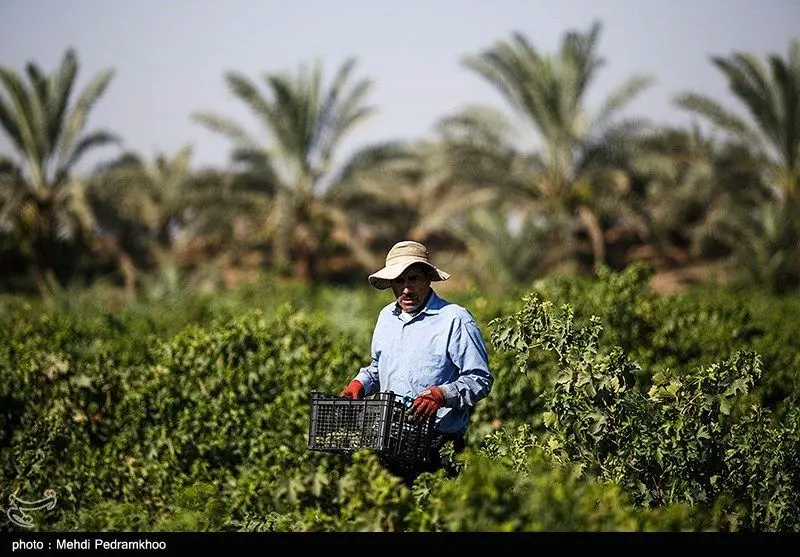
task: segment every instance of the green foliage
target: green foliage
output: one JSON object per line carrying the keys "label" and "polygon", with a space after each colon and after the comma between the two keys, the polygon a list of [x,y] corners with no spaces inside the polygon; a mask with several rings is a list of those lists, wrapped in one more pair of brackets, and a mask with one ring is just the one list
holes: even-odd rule
{"label": "green foliage", "polygon": [[450,531],[622,531],[700,529],[706,525],[705,519],[686,505],[676,505],[656,511],[635,509],[619,487],[583,477],[579,468],[555,465],[538,445],[531,428],[522,425],[514,434],[504,430],[486,437],[477,451],[468,455],[464,470],[458,479],[443,484],[437,498],[437,512],[443,529]]}
{"label": "green foliage", "polygon": [[[762,374],[762,359],[755,353],[740,350],[728,359],[688,372],[658,371],[649,386],[639,366],[618,346],[601,351],[600,339],[603,328],[601,320],[594,315],[583,325],[579,325],[569,304],[556,311],[552,303],[531,295],[525,297],[522,309],[512,316],[496,321],[492,339],[499,349],[515,350],[521,368],[525,369],[531,354],[543,350],[555,354],[559,367],[551,390],[544,394],[547,408],[542,417],[548,432],[546,448],[559,462],[575,463],[588,473],[623,487],[637,505],[652,508],[681,503],[709,508],[724,494],[745,506],[741,527],[758,530],[798,529],[800,502],[790,494],[797,491],[796,461],[800,455],[796,417],[784,423],[775,422],[767,409],[748,403],[747,397]],[[770,455],[766,463],[752,454]]]}
{"label": "green foliage", "polygon": [[[587,325],[595,315],[603,323],[598,350],[607,351],[618,346],[641,366],[635,370],[642,382],[649,382],[653,374],[666,370],[682,374],[727,358],[738,351],[759,352],[764,365],[762,377],[751,393],[767,407],[783,413],[800,398],[800,352],[794,346],[793,338],[800,334],[794,316],[798,306],[798,298],[779,298],[755,291],[730,292],[719,289],[702,289],[675,296],[660,296],[649,289],[652,270],[644,264],[635,264],[618,273],[600,266],[596,280],[558,277],[537,282],[529,293],[558,307],[569,304],[576,325]],[[527,362],[520,361],[521,354],[515,350],[520,368],[540,378],[540,385],[549,384],[559,373],[554,361],[545,357],[541,351],[526,351]],[[495,339],[502,332],[494,331]]]}
{"label": "green foliage", "polygon": [[423,474],[411,484],[393,475],[367,450],[346,457],[307,450],[308,392],[338,390],[366,363],[371,326],[385,299],[341,288],[282,287],[270,281],[213,297],[179,293],[157,305],[141,302],[122,308],[100,290],[58,294],[46,303],[5,298],[0,323],[0,471],[4,493],[32,499],[49,487],[57,492],[57,508],[36,515],[36,528],[43,530],[342,531],[487,531],[794,530],[798,529],[798,412],[796,408],[796,299],[708,290],[669,299],[647,290],[648,270],[637,266],[618,274],[601,270],[598,280],[552,279],[535,283],[519,305],[511,299],[489,298],[472,290],[446,296],[472,310],[479,323],[491,323],[490,363],[496,379],[491,395],[476,406],[464,453],[444,455],[458,474]]}
{"label": "green foliage", "polygon": [[9,320],[0,324],[0,390],[2,430],[0,438],[0,470],[4,485],[20,490],[20,494],[41,492],[48,487],[59,486],[59,502],[68,508],[81,499],[90,500],[117,495],[112,471],[103,466],[98,452],[119,430],[118,404],[125,394],[137,391],[139,372],[148,362],[148,332],[143,323],[132,319],[126,323],[113,314],[78,317],[55,312],[35,313],[24,307]]}

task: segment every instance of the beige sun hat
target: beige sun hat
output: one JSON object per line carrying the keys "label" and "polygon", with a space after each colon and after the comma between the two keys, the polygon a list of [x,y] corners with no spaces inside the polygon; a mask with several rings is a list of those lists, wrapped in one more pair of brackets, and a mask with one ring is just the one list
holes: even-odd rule
{"label": "beige sun hat", "polygon": [[369,282],[375,287],[381,290],[391,287],[390,281],[398,277],[410,266],[415,263],[422,263],[427,265],[434,271],[432,281],[443,281],[449,279],[450,275],[432,264],[428,250],[424,245],[414,241],[402,241],[395,244],[387,254],[384,267],[369,276]]}

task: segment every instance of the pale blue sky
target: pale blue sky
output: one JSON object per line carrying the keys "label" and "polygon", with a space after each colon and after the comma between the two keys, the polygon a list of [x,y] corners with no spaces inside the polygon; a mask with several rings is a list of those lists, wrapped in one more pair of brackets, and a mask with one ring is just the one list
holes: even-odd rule
{"label": "pale blue sky", "polygon": [[[512,114],[498,93],[475,74],[459,65],[464,54],[475,54],[519,30],[542,50],[553,50],[567,29],[586,30],[594,19],[604,23],[598,50],[608,61],[590,90],[588,105],[590,109],[623,80],[636,73],[652,74],[658,81],[626,110],[626,115],[648,117],[660,123],[687,124],[691,118],[671,105],[674,94],[690,89],[711,95],[732,106],[725,81],[708,57],[742,51],[786,54],[789,38],[800,33],[800,0],[497,0],[441,0],[393,2],[378,0],[271,0],[0,0],[0,64],[21,71],[28,60],[52,71],[68,46],[76,47],[81,65],[79,84],[104,67],[115,67],[118,73],[90,119],[90,128],[106,128],[123,136],[126,147],[149,157],[162,150],[171,153],[187,142],[195,146],[195,166],[226,164],[230,143],[190,120],[193,111],[208,110],[233,117],[265,138],[246,109],[227,92],[222,75],[228,69],[259,79],[263,72],[297,68],[298,63],[322,57],[329,75],[348,55],[358,57],[357,75],[371,78],[375,84],[369,99],[380,112],[348,137],[342,157],[368,142],[428,136],[438,119],[468,104],[483,103]],[[106,148],[87,161],[93,163],[115,154]],[[9,140],[0,136],[0,153],[10,152]]]}

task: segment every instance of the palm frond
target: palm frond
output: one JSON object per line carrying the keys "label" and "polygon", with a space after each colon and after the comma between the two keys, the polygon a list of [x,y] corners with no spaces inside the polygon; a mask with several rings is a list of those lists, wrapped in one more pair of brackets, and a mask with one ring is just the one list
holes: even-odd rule
{"label": "palm frond", "polygon": [[596,128],[604,128],[615,115],[641,93],[655,82],[655,78],[651,76],[634,76],[616,88],[607,98],[599,110],[592,125],[589,127]]}
{"label": "palm frond", "polygon": [[251,139],[246,131],[240,125],[225,117],[209,113],[201,112],[193,114],[192,119],[211,130],[226,136],[234,141],[242,143],[254,144],[255,142]]}
{"label": "palm frond", "polygon": [[[59,68],[51,78],[51,95],[48,101],[49,124],[48,129],[50,137],[57,138],[61,136],[67,121],[67,111],[78,71],[78,61],[76,52],[70,48],[64,54]],[[51,147],[55,150],[55,144]]]}
{"label": "palm frond", "polygon": [[720,103],[704,95],[693,93],[684,93],[679,95],[675,99],[675,103],[680,107],[691,111],[708,119],[715,125],[722,129],[744,137],[755,144],[763,144],[759,135],[741,118],[722,106]]}
{"label": "palm frond", "polygon": [[437,132],[441,135],[445,142],[457,144],[474,143],[487,147],[510,147],[518,135],[518,131],[505,116],[502,112],[491,107],[476,105],[466,107],[458,113],[442,118],[436,125]]}
{"label": "palm frond", "polygon": [[683,94],[676,99],[678,104],[701,115],[724,130],[737,136],[763,153],[772,160],[765,164],[764,171],[776,180],[774,185],[783,199],[796,199],[800,188],[800,60],[800,39],[796,38],[789,42],[788,55],[785,59],[774,54],[767,57],[766,63],[750,53],[737,52],[728,57],[715,56],[710,60],[726,77],[730,89],[738,100],[743,104],[756,127],[751,127],[741,118],[724,108],[717,102],[702,95],[691,93]]}
{"label": "palm frond", "polygon": [[67,168],[67,161],[73,160],[73,165],[79,158],[74,158],[75,146],[85,127],[90,111],[106,90],[115,74],[115,70],[108,69],[102,71],[92,78],[79,96],[71,111],[67,116],[57,142],[57,149],[56,168]]}
{"label": "palm frond", "polygon": [[[28,162],[31,171],[39,189],[43,187],[45,178],[42,174],[42,169],[44,154],[40,149],[40,142],[36,131],[31,101],[25,87],[19,77],[10,68],[0,67],[0,80],[6,92],[10,106],[3,109],[3,124],[22,155]],[[12,120],[14,124],[8,125],[6,119]]]}
{"label": "palm frond", "polygon": [[413,146],[401,141],[391,141],[367,146],[353,153],[334,176],[332,180],[332,185],[326,194],[328,198],[334,201],[349,195],[360,196],[370,184],[383,183],[395,177],[406,176],[416,168],[418,153]]}
{"label": "palm frond", "polygon": [[53,181],[54,184],[58,184],[67,178],[71,168],[90,150],[96,147],[110,145],[108,144],[120,145],[122,140],[118,135],[104,130],[96,131],[82,137],[77,143],[70,157],[66,162],[64,166],[56,169]]}

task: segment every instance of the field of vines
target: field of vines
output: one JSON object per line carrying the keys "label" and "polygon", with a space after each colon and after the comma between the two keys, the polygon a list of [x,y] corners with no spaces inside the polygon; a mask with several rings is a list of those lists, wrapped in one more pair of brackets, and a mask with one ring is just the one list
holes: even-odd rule
{"label": "field of vines", "polygon": [[[618,273],[602,269],[597,278],[549,278],[499,299],[474,290],[437,292],[471,310],[486,337],[495,381],[491,395],[479,403],[471,419],[466,451],[455,457],[458,475],[423,474],[411,485],[390,474],[370,451],[335,456],[307,450],[309,394],[312,390],[336,392],[367,362],[372,325],[387,296],[372,289],[311,288],[265,280],[218,294],[171,293],[129,304],[111,290],[65,291],[48,300],[0,297],[0,506],[12,495],[31,502],[53,489],[58,504],[30,512],[37,531],[704,531],[797,532],[800,520],[800,296],[776,297],[755,291],[735,291],[704,287],[671,297],[652,293],[648,268],[636,265]],[[0,530],[19,531],[2,509]]]}

